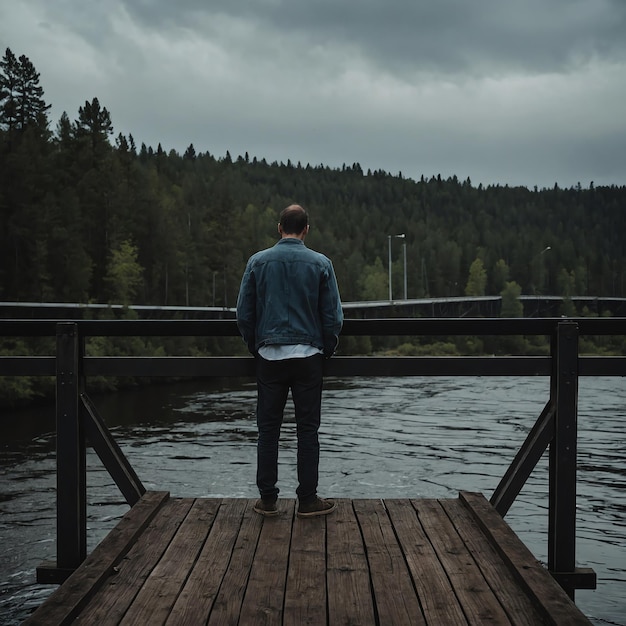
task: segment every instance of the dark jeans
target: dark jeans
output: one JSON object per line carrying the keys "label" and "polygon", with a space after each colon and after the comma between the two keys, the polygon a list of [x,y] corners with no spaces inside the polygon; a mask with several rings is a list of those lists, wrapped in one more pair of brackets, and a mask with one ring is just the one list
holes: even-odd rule
{"label": "dark jeans", "polygon": [[291,388],[295,411],[297,434],[297,470],[298,486],[296,492],[300,501],[306,503],[315,499],[318,484],[319,448],[318,432],[320,424],[323,366],[323,358],[321,354],[305,358],[295,358],[277,361],[269,361],[256,356],[257,388],[258,392],[257,409],[258,443],[257,466],[257,485],[262,498],[275,499],[280,491],[277,487],[278,473],[278,452],[280,433],[288,393]]}

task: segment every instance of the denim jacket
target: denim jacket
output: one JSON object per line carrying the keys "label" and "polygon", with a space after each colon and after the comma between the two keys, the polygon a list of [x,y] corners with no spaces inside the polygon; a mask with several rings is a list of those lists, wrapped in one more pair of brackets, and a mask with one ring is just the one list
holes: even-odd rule
{"label": "denim jacket", "polygon": [[322,350],[328,359],[334,353],[343,321],[343,315],[337,283],[332,263],[327,257],[306,247],[301,239],[294,238],[282,238],[271,248],[255,253],[248,261],[241,283],[237,304],[237,325],[250,352],[255,355],[261,346],[272,344],[310,344]]}

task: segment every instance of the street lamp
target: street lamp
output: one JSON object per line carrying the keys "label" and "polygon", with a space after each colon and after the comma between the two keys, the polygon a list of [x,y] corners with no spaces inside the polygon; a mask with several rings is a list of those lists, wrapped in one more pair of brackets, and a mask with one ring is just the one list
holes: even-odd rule
{"label": "street lamp", "polygon": [[407,297],[407,246],[406,242],[407,241],[403,242],[403,253],[404,275],[404,298],[405,302],[408,298]]}
{"label": "street lamp", "polygon": [[[388,251],[389,261],[388,265],[389,273],[389,298],[390,302],[393,300],[392,295],[392,257],[391,242],[393,238],[399,238],[404,239],[406,234],[402,234],[392,235],[388,235]],[[405,249],[405,299],[406,297],[406,247]]]}

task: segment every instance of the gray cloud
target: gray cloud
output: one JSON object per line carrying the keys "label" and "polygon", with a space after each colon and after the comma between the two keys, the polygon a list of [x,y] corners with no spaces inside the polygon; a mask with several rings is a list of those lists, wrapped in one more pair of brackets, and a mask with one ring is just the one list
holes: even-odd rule
{"label": "gray cloud", "polygon": [[624,60],[626,56],[626,4],[618,0],[527,0],[523,3],[512,0],[481,0],[475,3],[464,0],[441,0],[429,3],[404,0],[268,0],[206,2],[191,0],[174,3],[163,0],[159,3],[127,3],[128,12],[158,28],[179,24],[201,32],[206,22],[199,16],[226,16],[255,25],[262,31],[294,41],[301,47],[324,45],[349,46],[360,52],[374,64],[394,73],[400,68],[454,73],[516,68],[532,72],[556,71],[596,56]]}
{"label": "gray cloud", "polygon": [[475,0],[442,0],[430,3],[395,0],[178,0],[134,0],[100,3],[23,0],[19,3],[0,2],[0,39],[16,53],[28,55],[38,69],[55,122],[64,110],[74,119],[79,106],[95,96],[110,110],[116,132],[132,133],[138,143],[184,150],[188,144],[220,156],[228,150],[235,156],[246,152],[259,158],[336,166],[358,162],[365,168],[380,169],[416,178],[439,173],[483,183],[538,185],[625,184],[626,161],[626,119],[622,112],[626,89],[626,4],[620,0]]}

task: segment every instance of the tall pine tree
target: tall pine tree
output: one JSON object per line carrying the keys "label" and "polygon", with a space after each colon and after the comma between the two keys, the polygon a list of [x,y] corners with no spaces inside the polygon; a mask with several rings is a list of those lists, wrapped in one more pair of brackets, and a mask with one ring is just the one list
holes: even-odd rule
{"label": "tall pine tree", "polygon": [[53,185],[53,178],[50,174],[50,147],[47,114],[49,107],[43,99],[43,90],[39,84],[39,76],[30,60],[24,54],[18,59],[8,47],[0,63],[0,267],[5,294],[15,299],[43,299],[50,296],[47,251],[47,210],[54,202],[49,198]]}
{"label": "tall pine tree", "polygon": [[50,107],[43,99],[44,91],[39,82],[40,75],[28,57],[21,55],[18,60],[13,52],[7,47],[4,57],[0,61],[0,128],[6,130],[11,141],[16,133],[24,132],[27,128],[34,127],[43,135],[47,134],[48,125],[47,112]]}

